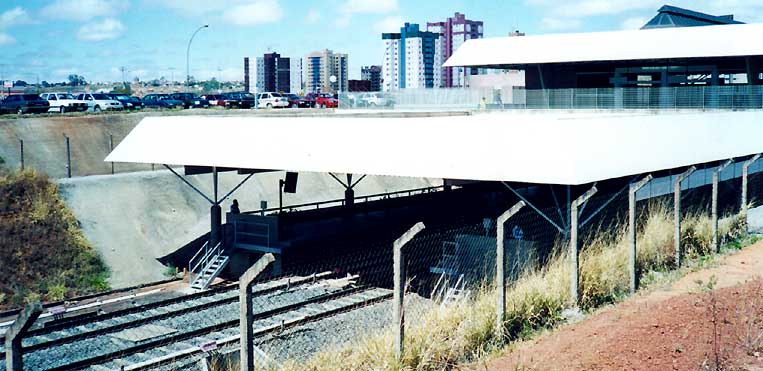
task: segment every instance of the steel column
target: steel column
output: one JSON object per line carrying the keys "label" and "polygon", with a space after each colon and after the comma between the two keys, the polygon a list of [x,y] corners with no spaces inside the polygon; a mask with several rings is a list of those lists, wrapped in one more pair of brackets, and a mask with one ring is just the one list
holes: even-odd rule
{"label": "steel column", "polygon": [[629,221],[628,230],[629,252],[630,284],[630,290],[631,294],[635,293],[637,289],[637,263],[636,230],[636,193],[653,179],[651,174],[636,183],[631,183],[629,190]]}
{"label": "steel column", "polygon": [[718,254],[720,251],[720,247],[718,233],[718,196],[719,178],[722,171],[727,167],[733,163],[733,160],[729,159],[713,171],[712,176],[712,202],[711,206],[712,242],[712,246]]}
{"label": "steel column", "polygon": [[569,250],[571,261],[571,283],[570,290],[572,304],[577,307],[579,304],[579,276],[578,247],[578,208],[592,197],[597,191],[595,186],[573,201],[570,206],[570,252]]}
{"label": "steel column", "polygon": [[520,201],[498,217],[496,224],[497,228],[496,243],[496,287],[498,291],[497,306],[496,335],[502,338],[504,334],[503,330],[506,311],[505,302],[506,302],[505,281],[505,260],[504,237],[504,225],[506,221],[518,212],[525,205],[525,201]]}
{"label": "steel column", "polygon": [[70,138],[68,136],[64,135],[65,139],[66,150],[67,166],[66,164],[67,172],[67,177],[70,178],[72,177],[71,160],[70,142]]}
{"label": "steel column", "polygon": [[674,182],[674,238],[675,258],[676,268],[681,266],[682,253],[681,246],[681,224],[680,220],[681,204],[681,183],[693,173],[696,171],[696,166],[691,166],[687,171],[677,176]]}
{"label": "steel column", "polygon": [[24,141],[21,139],[19,139],[20,149],[20,164],[21,170],[24,170],[25,168],[24,147]]}
{"label": "steel column", "polygon": [[423,222],[418,222],[393,243],[393,258],[394,280],[394,287],[393,322],[397,328],[397,332],[395,338],[395,356],[397,360],[402,359],[404,348],[404,282],[405,278],[404,269],[404,257],[402,253],[402,248],[420,232],[425,228]]}

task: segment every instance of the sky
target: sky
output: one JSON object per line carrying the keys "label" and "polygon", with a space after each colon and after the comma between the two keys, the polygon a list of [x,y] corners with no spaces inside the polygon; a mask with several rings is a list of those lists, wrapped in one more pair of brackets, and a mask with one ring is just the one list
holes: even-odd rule
{"label": "sky", "polygon": [[[654,16],[664,0],[314,0],[0,0],[0,79],[58,82],[65,81],[69,74],[83,75],[88,81],[110,82],[138,78],[143,81],[162,77],[184,80],[186,65],[186,47],[191,36],[198,27],[208,23],[195,37],[190,50],[190,74],[199,79],[243,80],[243,59],[275,51],[286,57],[301,57],[310,52],[326,48],[349,55],[350,79],[359,78],[361,65],[381,64],[383,57],[381,32],[397,32],[404,22],[419,23],[441,21],[457,12],[465,13],[468,19],[484,21],[485,37],[503,36],[516,29],[531,35],[555,33],[637,29]],[[748,23],[763,22],[763,0],[673,0],[668,4],[714,14],[734,14],[737,19]]]}

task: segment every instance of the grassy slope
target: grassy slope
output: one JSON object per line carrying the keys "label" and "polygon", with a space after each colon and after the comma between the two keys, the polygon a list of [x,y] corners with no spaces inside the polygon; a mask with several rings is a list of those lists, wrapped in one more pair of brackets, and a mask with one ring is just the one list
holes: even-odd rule
{"label": "grassy slope", "polygon": [[7,171],[0,169],[0,306],[21,305],[26,301],[40,297],[46,301],[54,301],[80,294],[109,289],[107,282],[108,270],[85,239],[74,216],[59,196],[57,186],[46,177],[33,171]]}

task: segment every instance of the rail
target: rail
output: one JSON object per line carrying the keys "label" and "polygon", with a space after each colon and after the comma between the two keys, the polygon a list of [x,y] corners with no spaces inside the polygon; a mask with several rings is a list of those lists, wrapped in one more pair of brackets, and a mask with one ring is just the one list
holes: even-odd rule
{"label": "rail", "polygon": [[[275,213],[281,211],[290,212],[308,210],[317,210],[324,208],[345,205],[345,199],[330,200],[294,205],[285,206],[281,209],[277,208],[271,208],[262,210],[242,212],[242,214],[260,214]],[[356,203],[366,203],[372,201],[394,198],[406,196],[408,197],[419,194],[423,194],[437,192],[444,190],[446,186],[441,186],[427,187],[414,189],[370,195],[355,197],[354,199]]]}
{"label": "rail", "polygon": [[[222,254],[224,250],[221,241],[217,243],[213,249],[208,248],[209,244],[208,240],[197,253],[193,256],[189,262],[189,282],[194,282],[195,278],[194,276],[197,275],[197,270],[199,275],[208,267],[210,263],[218,259]],[[199,256],[203,252],[205,253],[199,257]]]}

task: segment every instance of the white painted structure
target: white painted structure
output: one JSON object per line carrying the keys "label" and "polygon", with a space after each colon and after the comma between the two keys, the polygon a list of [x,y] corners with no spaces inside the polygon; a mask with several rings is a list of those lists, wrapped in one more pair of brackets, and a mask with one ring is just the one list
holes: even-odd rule
{"label": "white painted structure", "polygon": [[[116,162],[148,163],[317,172],[327,172],[492,181],[512,181],[533,183],[575,185],[744,156],[763,152],[761,111],[674,112],[556,112],[510,111],[467,116],[398,118],[325,116],[311,117],[146,117],[117,147],[105,160]],[[261,138],[289,138],[290,150],[285,152],[281,141],[260,140]],[[356,135],[359,129],[368,135]]]}
{"label": "white painted structure", "polygon": [[558,34],[518,37],[503,37],[468,40],[443,64],[447,67],[464,66],[520,65],[550,63],[564,63],[594,61],[610,61],[687,58],[763,55],[763,44],[759,39],[763,32],[763,24],[736,24],[714,26],[665,28],[625,31]]}
{"label": "white painted structure", "polygon": [[290,60],[290,92],[295,94],[299,93],[303,91],[302,83],[303,83],[302,77],[303,73],[302,59],[291,57]]}
{"label": "white painted structure", "polygon": [[382,91],[389,91],[396,90],[400,87],[399,78],[400,60],[399,57],[399,48],[400,39],[383,39],[384,47],[384,61],[382,65]]}

